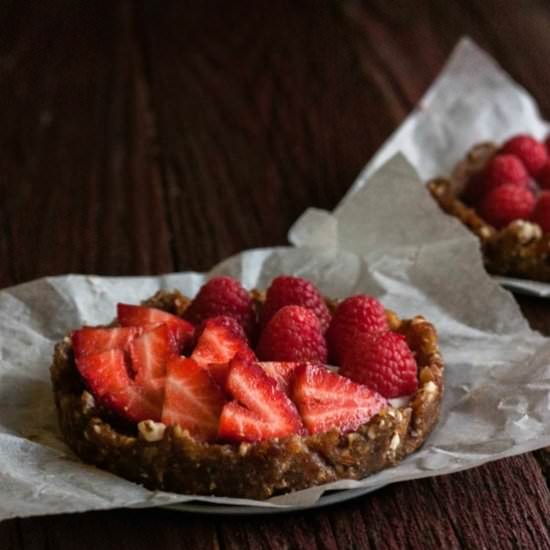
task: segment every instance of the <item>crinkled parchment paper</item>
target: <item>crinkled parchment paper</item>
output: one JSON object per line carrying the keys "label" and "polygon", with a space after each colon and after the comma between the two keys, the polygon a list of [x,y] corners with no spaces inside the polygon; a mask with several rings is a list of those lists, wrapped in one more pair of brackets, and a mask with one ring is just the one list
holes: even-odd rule
{"label": "crinkled parchment paper", "polygon": [[[484,273],[476,239],[457,221],[441,213],[404,157],[397,157],[381,169],[364,188],[339,206],[333,215],[319,210],[307,211],[291,230],[290,237],[297,247],[251,250],[224,261],[207,274],[183,273],[152,277],[103,277],[72,275],[46,278],[0,291],[0,518],[112,508],[157,506],[197,500],[220,504],[261,506],[271,508],[314,505],[325,489],[364,488],[372,490],[396,481],[449,473],[550,444],[550,342],[529,329],[512,297]],[[138,302],[161,288],[177,288],[193,296],[207,276],[221,273],[237,276],[247,288],[265,288],[276,274],[291,273],[311,278],[326,296],[340,297],[359,292],[373,293],[404,317],[422,314],[437,325],[446,366],[446,391],[440,423],[423,448],[399,465],[361,481],[342,481],[262,502],[234,499],[197,497],[147,491],[139,486],[80,462],[65,446],[58,432],[48,370],[54,344],[75,326],[110,322],[117,301]]]}
{"label": "crinkled parchment paper", "polygon": [[[543,120],[532,96],[512,79],[489,55],[467,38],[462,38],[442,71],[413,111],[381,148],[364,169],[352,187],[351,192],[363,186],[371,173],[398,152],[404,153],[425,182],[434,177],[449,175],[455,165],[474,144],[484,141],[500,142],[517,133],[529,133],[539,138],[545,137],[550,129],[550,124]],[[520,279],[500,277],[499,282],[513,291],[543,297],[550,297],[550,284]]]}

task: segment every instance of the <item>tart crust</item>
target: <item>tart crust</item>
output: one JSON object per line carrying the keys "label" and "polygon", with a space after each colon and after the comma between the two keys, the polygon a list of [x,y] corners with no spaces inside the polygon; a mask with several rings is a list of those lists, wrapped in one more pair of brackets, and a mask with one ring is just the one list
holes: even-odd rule
{"label": "tart crust", "polygon": [[550,283],[550,233],[543,233],[539,225],[526,221],[518,220],[499,230],[495,228],[482,219],[477,212],[462,202],[460,198],[470,178],[479,173],[498,150],[497,144],[487,142],[477,145],[471,149],[463,160],[455,168],[450,178],[438,178],[428,182],[428,187],[432,195],[443,211],[456,217],[479,238],[486,267],[488,271],[494,274],[523,278]]}
{"label": "tart crust", "polygon": [[[229,444],[206,443],[195,440],[187,430],[151,421],[142,422],[137,426],[119,426],[95,401],[84,385],[75,365],[69,336],[56,345],[50,371],[61,432],[68,445],[83,460],[148,488],[190,494],[260,499],[341,479],[360,479],[395,464],[421,446],[437,422],[443,393],[443,362],[438,349],[436,331],[430,323],[420,316],[407,320],[400,320],[394,312],[386,311],[391,329],[404,335],[415,355],[418,367],[419,388],[407,405],[397,408],[390,405],[354,432],[343,434],[335,430],[321,434],[306,436],[296,436],[253,443]],[[179,292],[160,291],[144,304],[181,315],[190,302]],[[263,294],[253,290],[252,295],[258,304],[263,298]],[[330,307],[336,305],[327,301]]]}

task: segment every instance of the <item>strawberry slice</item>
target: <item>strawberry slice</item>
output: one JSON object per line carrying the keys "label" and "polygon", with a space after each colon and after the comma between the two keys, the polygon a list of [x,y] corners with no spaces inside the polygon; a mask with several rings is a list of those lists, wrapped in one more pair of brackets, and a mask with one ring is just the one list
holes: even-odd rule
{"label": "strawberry slice", "polygon": [[100,328],[84,327],[84,328],[74,331],[71,336],[72,343],[75,357],[81,357],[87,355],[99,353],[113,349],[121,349],[125,350],[133,339],[141,333],[141,329],[137,327],[133,327],[123,328],[119,327],[111,328]]}
{"label": "strawberry slice", "polygon": [[256,360],[255,355],[246,342],[241,336],[232,330],[223,322],[218,318],[213,318],[206,321],[204,328],[192,353],[191,358],[200,366],[208,370],[214,379],[222,388],[225,384],[229,370],[229,362],[238,354],[247,359]]}
{"label": "strawberry slice", "polygon": [[244,360],[239,356],[231,362],[226,387],[233,397],[237,400],[224,406],[220,419],[219,436],[223,439],[233,441],[255,441],[280,437],[284,437],[303,432],[303,426],[296,408],[289,398],[277,387],[277,383],[271,378],[255,363]]}
{"label": "strawberry slice", "polygon": [[387,405],[386,400],[379,394],[362,385],[358,384],[323,367],[310,364],[303,364],[296,369],[292,392],[292,397],[300,412],[303,422],[311,434],[326,432],[332,429],[337,429],[343,432],[354,430],[367,421]]}
{"label": "strawberry slice", "polygon": [[186,429],[199,440],[212,440],[217,436],[219,420],[225,399],[222,391],[206,370],[198,366],[196,362],[191,359],[180,357],[171,360],[167,366],[167,370],[164,405],[162,411],[162,421],[166,424],[177,424]]}
{"label": "strawberry slice", "polygon": [[284,393],[288,394],[291,382],[295,371],[297,367],[303,364],[299,362],[259,362],[258,365],[263,369],[265,373],[276,381],[278,386]]}
{"label": "strawberry slice", "polygon": [[129,350],[132,368],[135,372],[135,382],[145,390],[155,400],[162,402],[163,396],[167,362],[178,355],[178,346],[172,333],[167,325],[162,324],[134,339],[129,346]]}
{"label": "strawberry slice", "polygon": [[118,413],[130,421],[137,422],[148,419],[159,420],[161,411],[159,405],[146,394],[129,376],[125,363],[123,350],[109,350],[96,354],[82,356],[76,359],[77,368],[94,396],[109,409]]}
{"label": "strawberry slice", "polygon": [[117,306],[117,318],[119,322],[123,327],[136,326],[143,326],[149,324],[166,324],[172,333],[180,349],[193,337],[194,327],[189,323],[183,319],[177,316],[159,309],[135,305],[119,303]]}

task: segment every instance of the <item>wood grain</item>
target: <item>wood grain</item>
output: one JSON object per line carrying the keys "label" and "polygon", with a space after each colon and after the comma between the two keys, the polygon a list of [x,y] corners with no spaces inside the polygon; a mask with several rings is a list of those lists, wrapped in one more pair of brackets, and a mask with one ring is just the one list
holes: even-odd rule
{"label": "wood grain", "polygon": [[[249,1],[77,2],[54,0],[46,2],[6,2],[0,13],[0,251],[0,287],[55,273],[141,274],[205,268],[244,248],[285,244],[288,227],[307,206],[334,208],[361,168],[417,102],[462,34],[470,34],[534,94],[545,114],[550,115],[547,62],[550,44],[546,39],[550,8],[546,2],[452,1],[384,2],[283,0],[267,4]],[[507,459],[455,475],[398,484],[345,504],[315,511],[270,517],[216,518],[158,510],[124,510],[7,521],[0,524],[0,549],[126,548],[195,549],[328,548],[549,548],[550,496],[543,473],[547,456],[540,453]],[[522,298],[518,302],[534,328],[550,335],[550,306],[544,301]]]}

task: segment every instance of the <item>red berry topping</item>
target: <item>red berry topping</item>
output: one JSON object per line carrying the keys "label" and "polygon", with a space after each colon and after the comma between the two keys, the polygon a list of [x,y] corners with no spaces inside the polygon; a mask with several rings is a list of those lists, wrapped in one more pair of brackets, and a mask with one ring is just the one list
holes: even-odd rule
{"label": "red berry topping", "polygon": [[518,219],[529,219],[535,204],[535,198],[532,192],[526,188],[510,184],[506,184],[494,189],[485,196],[482,201],[479,208],[480,215],[490,224],[499,229]]}
{"label": "red berry topping", "polygon": [[356,339],[344,355],[341,370],[341,374],[378,392],[386,398],[390,398],[409,395],[416,391],[418,384],[416,362],[404,336],[391,332],[385,332]]}
{"label": "red berry topping", "polygon": [[260,336],[257,352],[258,357],[263,361],[280,361],[284,362],[295,361],[308,361],[326,363],[327,353],[326,343],[321,330],[319,321],[314,312],[301,306],[290,305],[282,308],[268,322]]}
{"label": "red berry topping", "polygon": [[386,400],[379,394],[365,386],[353,382],[349,379],[332,372],[325,367],[308,364],[300,366],[296,371],[292,392],[293,399],[297,406],[306,427],[311,434],[321,433],[336,429],[343,432],[357,429],[387,405]]}
{"label": "red berry topping", "polygon": [[191,324],[177,316],[158,309],[135,305],[119,303],[117,306],[117,319],[122,326],[143,326],[149,324],[166,324],[176,340],[180,349],[193,337],[194,328]]}
{"label": "red berry topping", "polygon": [[279,389],[288,394],[291,383],[293,379],[294,373],[297,367],[303,364],[299,362],[261,362],[257,365],[263,369],[265,373],[276,381]]}
{"label": "red berry topping", "polygon": [[213,380],[207,371],[200,367],[191,359],[180,357],[171,360],[167,366],[167,370],[164,405],[162,411],[162,422],[168,425],[178,425],[187,430],[199,440],[212,440],[216,438],[218,432],[220,415],[225,402],[224,394],[217,384]]}
{"label": "red berry topping", "polygon": [[513,137],[504,143],[501,149],[502,153],[514,155],[520,159],[531,176],[536,177],[548,159],[548,153],[544,145],[531,136],[523,134]]}
{"label": "red berry topping", "polygon": [[77,358],[76,363],[78,370],[96,399],[111,411],[119,413],[123,417],[131,421],[136,422],[149,419],[154,420],[160,420],[160,405],[155,399],[151,399],[147,392],[130,378],[125,363],[123,350],[117,349]]}
{"label": "red berry topping", "polygon": [[516,156],[509,154],[500,154],[492,158],[488,163],[483,176],[484,180],[484,193],[490,192],[493,189],[505,184],[512,184],[526,186],[529,181],[529,175],[522,161]]}
{"label": "red berry topping", "polygon": [[204,330],[208,322],[211,321],[217,325],[223,325],[235,335],[247,343],[248,339],[247,336],[242,326],[234,317],[226,316],[218,316],[202,322],[196,329],[195,334],[196,341],[198,341]]}
{"label": "red berry topping", "polygon": [[253,332],[255,323],[255,313],[253,301],[248,293],[237,280],[227,276],[219,276],[211,279],[203,285],[199,292],[187,309],[184,315],[187,320],[196,325],[210,318],[221,316],[227,316],[235,318],[242,326],[249,338]]}
{"label": "red berry topping", "polygon": [[172,333],[166,325],[160,325],[134,339],[130,344],[129,349],[132,367],[135,373],[135,380],[153,399],[161,403],[164,395],[164,388],[167,362],[178,355],[178,346]]}
{"label": "red berry topping", "polygon": [[118,327],[112,328],[97,328],[85,327],[81,329],[74,331],[71,336],[72,343],[75,357],[99,353],[114,349],[126,350],[131,341],[141,333],[141,328],[136,327],[122,328]]}
{"label": "red berry topping", "polygon": [[207,370],[217,383],[223,387],[229,370],[229,362],[238,354],[252,360],[256,359],[254,353],[240,334],[229,327],[226,321],[223,317],[216,317],[206,321],[204,328],[191,357],[199,366]]}
{"label": "red berry topping", "polygon": [[286,394],[279,389],[275,381],[271,378],[255,363],[238,359],[232,361],[226,387],[235,400],[225,405],[220,418],[219,437],[225,440],[236,441],[256,441],[299,434],[303,433],[303,425],[295,406]]}
{"label": "red berry topping", "polygon": [[539,173],[537,179],[538,183],[540,187],[546,190],[550,190],[550,161],[548,161]]}
{"label": "red berry topping", "polygon": [[301,277],[289,276],[279,276],[273,280],[266,294],[266,299],[261,311],[261,317],[262,327],[266,325],[276,312],[285,306],[292,305],[297,305],[312,310],[317,316],[319,320],[322,332],[325,332],[330,322],[331,316],[327,306],[322,296],[316,287],[309,281]]}
{"label": "red berry topping", "polygon": [[538,224],[541,228],[544,233],[550,232],[550,191],[543,191],[539,196],[534,210],[532,216],[532,221]]}
{"label": "red berry topping", "polygon": [[388,324],[383,306],[376,298],[365,295],[357,295],[346,298],[337,307],[326,335],[330,357],[332,362],[337,365],[341,364],[343,354],[352,344],[359,334],[370,334],[389,330]]}

